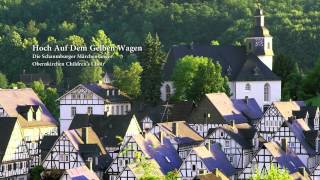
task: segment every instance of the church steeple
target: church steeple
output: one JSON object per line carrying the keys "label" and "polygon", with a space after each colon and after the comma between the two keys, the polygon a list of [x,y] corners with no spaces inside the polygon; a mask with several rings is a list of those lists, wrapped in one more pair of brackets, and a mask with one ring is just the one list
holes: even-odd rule
{"label": "church steeple", "polygon": [[247,48],[247,52],[255,54],[268,68],[272,70],[273,57],[272,42],[272,37],[269,32],[269,31],[265,26],[265,21],[263,11],[260,6],[259,4],[257,8],[255,11],[254,15],[255,21],[255,25],[252,32],[251,37],[249,37],[245,39],[245,43]]}

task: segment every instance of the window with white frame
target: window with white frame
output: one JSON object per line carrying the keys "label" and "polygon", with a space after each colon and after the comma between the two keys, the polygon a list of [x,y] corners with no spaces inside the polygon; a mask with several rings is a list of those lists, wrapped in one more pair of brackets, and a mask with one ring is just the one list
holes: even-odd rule
{"label": "window with white frame", "polygon": [[251,90],[251,86],[248,82],[245,86],[245,90],[248,91],[250,91]]}
{"label": "window with white frame", "polygon": [[69,162],[69,155],[67,154],[59,154],[59,162]]}
{"label": "window with white frame", "polygon": [[76,107],[71,107],[71,117],[74,117],[76,114]]}
{"label": "window with white frame", "polygon": [[269,102],[270,100],[270,92],[271,94],[270,90],[270,86],[267,82],[264,86],[264,100],[265,102]]}
{"label": "window with white frame", "polygon": [[230,147],[230,140],[226,140],[225,143],[225,147]]}
{"label": "window with white frame", "polygon": [[87,110],[87,114],[91,115],[93,112],[93,107],[88,107]]}

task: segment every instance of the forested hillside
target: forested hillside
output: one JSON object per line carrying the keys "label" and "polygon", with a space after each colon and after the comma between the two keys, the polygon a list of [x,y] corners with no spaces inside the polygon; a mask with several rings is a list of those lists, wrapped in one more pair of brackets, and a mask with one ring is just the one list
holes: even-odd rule
{"label": "forested hillside", "polygon": [[[243,39],[249,34],[253,23],[253,14],[256,0],[125,0],[5,0],[1,0],[0,5],[0,54],[0,71],[6,74],[11,82],[18,80],[18,75],[24,68],[28,71],[38,71],[29,67],[31,59],[30,52],[30,45],[36,43],[40,44],[67,39],[79,43],[92,43],[92,37],[97,35],[98,30],[104,30],[105,34],[111,39],[114,44],[129,44],[138,45],[142,43],[147,33],[158,34],[166,51],[174,44],[195,42],[208,43],[212,40],[217,40],[222,44],[236,44],[243,43]],[[306,70],[311,67],[319,57],[320,37],[320,0],[265,0],[261,3],[266,15],[266,23],[271,33],[274,37],[274,46],[275,54],[282,54],[295,60]],[[6,66],[10,61],[12,65]]]}

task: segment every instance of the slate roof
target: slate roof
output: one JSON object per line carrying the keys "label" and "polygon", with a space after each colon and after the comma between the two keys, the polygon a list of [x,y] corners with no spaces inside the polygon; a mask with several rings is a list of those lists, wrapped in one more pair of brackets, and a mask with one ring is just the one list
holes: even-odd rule
{"label": "slate roof", "polygon": [[209,129],[208,133],[208,137],[209,136],[215,131],[218,129],[222,129],[244,149],[250,149],[253,147],[252,140],[253,139],[255,134],[256,134],[256,129],[252,126],[247,123],[243,123],[241,124],[237,124],[231,125],[225,124],[222,126],[215,128],[213,128]]}
{"label": "slate roof", "polygon": [[130,112],[134,113],[140,123],[144,118],[148,116],[153,122],[154,123],[168,122],[177,121],[188,121],[193,109],[195,108],[195,103],[190,101],[180,101],[176,102],[169,102],[169,104],[164,104],[153,106],[144,104],[140,102],[134,102],[132,106],[132,111]]}
{"label": "slate roof", "polygon": [[316,138],[320,136],[320,131],[318,130],[307,130],[309,131],[304,131],[304,133],[305,139],[312,149],[316,149]]}
{"label": "slate roof", "polygon": [[127,130],[131,121],[134,116],[132,114],[124,115],[112,115],[108,116],[104,115],[93,115],[81,114],[77,114],[72,121],[70,126],[69,129],[75,129],[89,126],[93,129],[103,142],[104,146],[109,147],[116,147],[120,144],[119,139],[117,139],[117,136],[124,137]]}
{"label": "slate roof", "polygon": [[[119,89],[115,87],[110,84],[104,83],[92,83],[88,84],[81,84],[85,87],[99,96],[107,100],[107,102],[111,102],[109,103],[116,102],[130,102],[130,98],[124,93],[120,91],[120,94],[117,94],[117,93]],[[106,90],[115,90],[116,92],[116,94],[114,95],[109,94],[109,97],[107,94]]]}
{"label": "slate roof", "polygon": [[49,152],[58,138],[60,136],[44,136],[42,140],[39,148],[41,151],[41,161],[43,161],[46,156]]}
{"label": "slate roof", "polygon": [[258,57],[252,54],[247,54],[245,47],[229,46],[231,45],[221,46],[199,45],[176,45],[178,46],[173,46],[169,52],[166,64],[165,63],[163,72],[164,76],[163,79],[166,81],[170,81],[174,68],[178,60],[182,58],[187,55],[199,56],[208,57],[219,63],[222,67],[222,74],[227,75],[230,81],[259,81],[266,80],[271,81],[275,80],[278,81],[281,79],[273,73],[266,65],[261,62]]}
{"label": "slate roof", "polygon": [[155,160],[159,166],[163,174],[167,174],[170,171],[177,169],[181,166],[182,162],[180,158],[178,153],[171,143],[170,141],[166,141],[161,144],[157,137],[151,133],[147,133],[143,135],[142,134],[138,134],[133,136],[132,137],[138,145],[141,150],[147,158]]}
{"label": "slate roof", "polygon": [[[55,127],[57,126],[57,122],[41,100],[31,88],[25,88],[23,89],[0,89],[0,104],[8,114],[11,117],[18,117],[18,119],[19,123],[22,128],[41,127]],[[20,106],[27,106],[25,107],[31,106],[33,107],[40,106],[42,110],[41,119],[40,121],[28,121],[19,113],[18,108],[18,107],[22,107]]]}
{"label": "slate roof", "polygon": [[239,110],[247,119],[252,120],[256,120],[260,119],[263,115],[263,113],[258,104],[254,98],[250,98],[246,99],[231,99],[235,108]]}
{"label": "slate roof", "polygon": [[[107,153],[99,138],[96,133],[95,133],[91,127],[85,127],[87,131],[86,132],[87,142],[84,141],[84,135],[82,129],[82,128],[77,129],[67,130],[63,132],[73,145],[74,146],[76,150],[80,151],[83,144],[90,144],[97,145],[98,147],[99,153],[102,155],[106,155]],[[97,150],[95,145],[88,148],[90,148],[92,152],[95,152]]]}
{"label": "slate roof", "polygon": [[210,149],[209,151],[205,146],[194,147],[191,152],[190,154],[193,152],[197,153],[196,154],[201,160],[210,172],[211,172],[217,168],[218,169],[224,174],[229,177],[235,174],[236,172],[235,168],[234,168],[228,160],[224,152],[221,150],[220,145],[215,143],[216,144],[211,144]]}
{"label": "slate roof", "polygon": [[72,180],[99,180],[99,179],[95,173],[89,169],[88,168],[87,166],[82,166],[78,167],[66,170],[66,172],[64,172],[70,176]]}
{"label": "slate roof", "polygon": [[299,141],[306,151],[310,156],[315,156],[316,154],[315,147],[314,149],[311,143],[310,145],[308,138],[307,140],[307,136],[305,136],[305,132],[311,130],[304,120],[305,119],[298,119],[294,120],[286,121],[284,123],[288,124],[287,125],[294,134],[295,136]]}
{"label": "slate roof", "polygon": [[298,111],[293,111],[293,115],[297,117],[295,118],[306,118],[307,113],[309,115],[308,122],[309,127],[313,129],[314,127],[314,120],[317,115],[318,117],[317,113],[319,113],[319,108],[315,106],[303,106],[305,107],[300,107],[300,110]]}
{"label": "slate roof", "polygon": [[272,104],[276,107],[283,117],[287,120],[294,115],[294,111],[300,111],[301,105],[302,104],[296,101],[286,101],[284,102],[273,102]]}
{"label": "slate roof", "polygon": [[[158,123],[159,128],[160,126],[160,131],[164,132],[168,135],[171,135],[178,144],[179,145],[183,146],[184,145],[195,145],[200,144],[203,140],[204,139],[185,122],[183,121],[176,121],[174,122]],[[174,131],[174,127],[175,125],[175,129]]]}
{"label": "slate roof", "polygon": [[307,169],[305,166],[294,152],[289,148],[285,151],[284,151],[278,143],[272,142],[267,142],[269,143],[264,143],[264,147],[268,150],[281,167],[281,168],[285,168],[290,172],[288,173],[293,173],[298,171],[300,167],[304,167]]}
{"label": "slate roof", "polygon": [[14,127],[17,121],[17,118],[11,117],[0,117],[0,134],[1,138],[0,139],[0,163],[1,163],[6,151],[8,145],[11,137],[11,135],[14,129]]}

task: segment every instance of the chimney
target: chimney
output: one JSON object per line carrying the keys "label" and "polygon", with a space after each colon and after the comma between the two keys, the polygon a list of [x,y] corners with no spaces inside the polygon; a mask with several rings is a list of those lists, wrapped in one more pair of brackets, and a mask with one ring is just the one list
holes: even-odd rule
{"label": "chimney", "polygon": [[281,148],[286,152],[287,152],[288,144],[287,139],[283,138],[285,139],[281,139]]}
{"label": "chimney", "polygon": [[82,132],[82,139],[84,143],[84,144],[88,144],[88,135],[89,137],[88,131],[88,127],[83,127],[81,128]]}
{"label": "chimney", "polygon": [[307,175],[305,167],[299,167],[298,170],[299,173],[304,177],[308,176]]}
{"label": "chimney", "polygon": [[245,96],[245,103],[248,104],[248,98],[249,100],[248,96]]}
{"label": "chimney", "polygon": [[89,159],[88,157],[88,159],[85,164],[86,164],[86,165],[89,169],[90,170],[92,171],[93,169],[93,164],[92,159]]}
{"label": "chimney", "polygon": [[234,130],[236,127],[236,125],[235,120],[233,120],[229,122],[229,124]]}
{"label": "chimney", "polygon": [[216,168],[212,171],[213,175],[214,175],[218,177],[219,177],[219,170],[220,169]]}
{"label": "chimney", "polygon": [[172,132],[175,136],[176,135],[178,134],[178,131],[177,126],[178,126],[177,122],[172,122]]}
{"label": "chimney", "polygon": [[205,145],[209,152],[210,151],[211,153],[211,144],[209,140],[208,143],[205,144]]}

